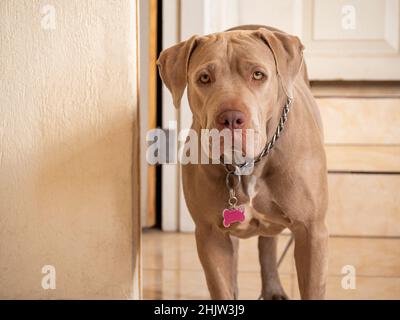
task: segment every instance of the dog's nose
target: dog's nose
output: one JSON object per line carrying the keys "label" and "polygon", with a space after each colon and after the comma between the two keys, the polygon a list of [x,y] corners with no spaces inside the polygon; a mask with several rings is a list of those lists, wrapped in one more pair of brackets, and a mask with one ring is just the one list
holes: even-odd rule
{"label": "dog's nose", "polygon": [[239,111],[223,111],[217,118],[217,122],[221,130],[222,129],[227,128],[232,130],[235,129],[240,129],[244,127],[245,123],[245,114]]}

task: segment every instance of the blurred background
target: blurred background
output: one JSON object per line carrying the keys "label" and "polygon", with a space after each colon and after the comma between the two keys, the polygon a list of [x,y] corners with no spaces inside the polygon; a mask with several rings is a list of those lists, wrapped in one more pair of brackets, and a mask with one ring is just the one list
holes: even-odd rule
{"label": "blurred background", "polygon": [[[320,108],[324,124],[326,153],[328,162],[330,199],[328,221],[331,236],[327,297],[333,299],[400,299],[400,120],[400,5],[398,0],[186,0],[140,0],[140,80],[142,149],[146,147],[145,134],[149,128],[159,127],[173,131],[191,127],[191,114],[185,98],[179,111],[173,107],[170,94],[158,79],[155,61],[160,51],[192,36],[219,32],[231,27],[244,24],[258,24],[272,26],[300,37],[306,49],[304,53],[314,95]],[[141,166],[142,170],[141,216],[144,229],[143,238],[144,298],[177,299],[209,298],[205,282],[197,256],[193,233],[194,227],[183,198],[178,165],[148,166],[142,152]],[[259,272],[256,239],[241,241],[239,271],[239,299],[256,299],[261,287]],[[292,246],[279,270],[285,289],[291,298],[299,298]],[[280,237],[279,248],[281,252],[289,236],[287,231]],[[168,128],[168,122],[175,120],[179,123],[176,128]]]}

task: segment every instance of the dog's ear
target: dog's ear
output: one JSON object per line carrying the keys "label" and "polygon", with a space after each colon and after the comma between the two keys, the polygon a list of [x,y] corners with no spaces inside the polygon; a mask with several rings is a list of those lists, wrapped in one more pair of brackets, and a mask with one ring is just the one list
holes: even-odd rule
{"label": "dog's ear", "polygon": [[304,47],[299,38],[280,31],[271,31],[265,28],[261,28],[256,31],[256,33],[270,48],[273,54],[275,61],[277,73],[281,80],[283,88],[288,97],[292,98],[294,81],[300,70],[303,62],[303,53]]}
{"label": "dog's ear", "polygon": [[197,36],[192,36],[191,38],[176,45],[162,51],[157,61],[160,76],[163,81],[171,93],[173,98],[173,102],[176,108],[180,107],[181,99],[187,83],[187,75],[190,56],[196,45]]}

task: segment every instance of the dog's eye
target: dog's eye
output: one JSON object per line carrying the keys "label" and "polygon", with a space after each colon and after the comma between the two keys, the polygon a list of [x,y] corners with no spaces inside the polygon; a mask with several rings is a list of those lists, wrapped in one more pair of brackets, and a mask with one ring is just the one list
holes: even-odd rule
{"label": "dog's eye", "polygon": [[264,73],[263,73],[260,71],[255,71],[252,76],[253,79],[256,80],[261,80],[265,77]]}
{"label": "dog's eye", "polygon": [[199,80],[202,84],[206,84],[210,82],[211,80],[209,75],[207,74],[202,74],[201,76],[200,74]]}

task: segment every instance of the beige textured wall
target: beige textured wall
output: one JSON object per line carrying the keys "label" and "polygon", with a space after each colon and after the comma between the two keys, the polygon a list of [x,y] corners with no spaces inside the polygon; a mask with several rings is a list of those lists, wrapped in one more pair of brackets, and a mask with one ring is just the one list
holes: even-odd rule
{"label": "beige textured wall", "polygon": [[[132,186],[138,184],[131,165],[138,152],[133,152],[136,114],[136,41],[135,1],[123,0],[57,0],[45,1],[1,0],[0,5],[0,266],[0,298],[63,298],[135,298],[138,293],[138,260],[134,258],[138,247],[135,222],[136,203]],[[43,265],[53,265],[56,269],[56,289],[44,290],[41,285]],[[40,12],[47,3],[55,7],[55,30],[44,29],[46,12]]]}

